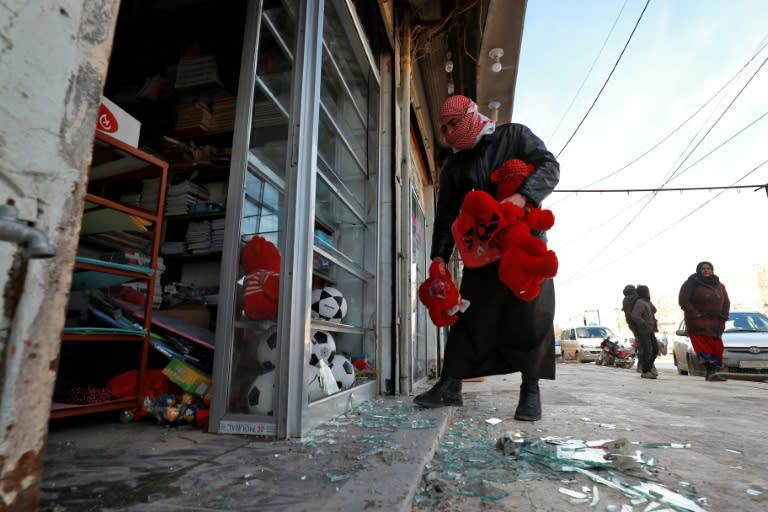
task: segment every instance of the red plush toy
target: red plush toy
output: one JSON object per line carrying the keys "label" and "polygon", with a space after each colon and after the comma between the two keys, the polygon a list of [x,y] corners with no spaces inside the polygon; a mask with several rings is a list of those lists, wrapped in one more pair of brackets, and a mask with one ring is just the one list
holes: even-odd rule
{"label": "red plush toy", "polygon": [[513,291],[517,297],[523,300],[533,300],[539,293],[542,280],[555,276],[558,266],[557,257],[553,251],[547,249],[545,242],[532,234],[531,230],[547,231],[554,223],[554,217],[551,211],[537,208],[529,204],[523,209],[509,202],[500,202],[514,194],[535,167],[517,159],[506,161],[491,174],[491,182],[497,186],[497,199],[484,191],[472,191],[465,196],[459,215],[452,227],[458,248],[467,267],[477,267],[500,259],[499,276],[501,281]]}
{"label": "red plush toy", "polygon": [[541,284],[544,280],[555,276],[558,269],[558,262],[555,252],[547,249],[545,242],[532,234],[530,230],[546,231],[554,225],[554,216],[550,210],[527,207],[523,209],[511,203],[500,203],[505,219],[517,219],[499,232],[494,240],[502,254],[499,265],[499,278],[519,298],[527,301],[532,300],[539,295]]}
{"label": "red plush toy", "polygon": [[241,255],[241,264],[245,272],[243,307],[245,314],[249,319],[256,320],[273,319],[277,318],[280,268],[280,253],[275,245],[262,237],[254,236],[243,249]]}
{"label": "red plush toy", "polygon": [[463,312],[469,307],[469,301],[462,299],[445,264],[434,260],[429,267],[429,276],[419,287],[419,299],[427,308],[431,319],[437,327],[451,326],[459,320],[458,313]]}
{"label": "red plush toy", "polygon": [[496,187],[496,198],[500,201],[509,197],[516,193],[525,180],[534,171],[534,165],[530,164],[518,159],[511,159],[502,163],[500,167],[493,171],[491,175],[491,181]]}

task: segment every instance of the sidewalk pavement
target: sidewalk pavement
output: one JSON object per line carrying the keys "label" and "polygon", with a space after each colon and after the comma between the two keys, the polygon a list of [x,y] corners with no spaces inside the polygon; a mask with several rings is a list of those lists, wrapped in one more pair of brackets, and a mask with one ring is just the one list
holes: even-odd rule
{"label": "sidewalk pavement", "polygon": [[[566,362],[558,365],[558,380],[541,382],[544,416],[538,423],[514,421],[520,375],[496,376],[464,385],[464,407],[427,410],[414,407],[410,398],[386,397],[359,405],[353,411],[325,424],[303,440],[265,441],[246,436],[216,435],[195,430],[169,429],[147,422],[127,424],[98,423],[51,430],[44,465],[41,510],[46,511],[333,511],[513,511],[517,512],[623,510],[763,511],[768,509],[768,448],[765,437],[767,384],[741,381],[706,382],[701,378],[677,375],[673,367],[660,367],[659,380],[641,379],[635,371]],[[506,455],[496,448],[496,440],[507,434],[528,440],[601,441],[625,439],[636,460],[625,465],[623,473],[600,467],[579,471],[561,472],[562,462]],[[616,481],[647,485],[649,495],[674,504],[655,508],[646,498],[630,496]]]}

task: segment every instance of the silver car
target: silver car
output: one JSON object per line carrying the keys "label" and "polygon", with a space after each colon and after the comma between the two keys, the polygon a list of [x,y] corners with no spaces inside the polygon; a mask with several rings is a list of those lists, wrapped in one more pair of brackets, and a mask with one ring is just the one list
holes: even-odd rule
{"label": "silver car", "polygon": [[618,341],[617,337],[610,328],[602,326],[579,326],[581,327],[568,328],[563,330],[560,337],[561,343],[562,356],[563,360],[575,360],[579,362],[586,362],[595,361],[602,351],[601,344],[605,338],[609,338],[613,341]]}
{"label": "silver car", "polygon": [[[724,347],[723,364],[728,372],[737,373],[768,374],[768,317],[760,312],[750,311],[731,311],[726,322],[723,338]],[[693,349],[683,320],[676,332],[677,337],[673,340],[672,349],[675,367],[680,374],[704,375],[705,371]]]}

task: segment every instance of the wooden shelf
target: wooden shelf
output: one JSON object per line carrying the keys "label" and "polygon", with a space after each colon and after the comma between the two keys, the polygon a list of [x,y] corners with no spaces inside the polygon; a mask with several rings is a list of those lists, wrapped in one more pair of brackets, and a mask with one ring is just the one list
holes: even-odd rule
{"label": "wooden shelf", "polygon": [[[83,405],[59,402],[52,403],[50,417],[54,419],[137,407],[143,395],[151,335],[151,321],[166,193],[168,184],[168,163],[100,132],[95,132],[93,161],[89,175],[89,191],[85,197],[87,207],[84,216],[94,212],[100,215],[81,234],[81,244],[93,246],[94,241],[87,238],[96,235],[114,233],[134,236],[137,232],[149,242],[143,248],[149,263],[145,265],[122,264],[79,255],[74,266],[72,296],[78,296],[77,303],[82,315],[95,316],[94,324],[103,325],[115,318],[109,309],[103,309],[98,299],[94,298],[94,290],[114,288],[124,282],[144,281],[146,288],[142,320],[135,322],[136,332],[125,331],[135,324],[116,321],[113,329],[88,325],[84,320],[75,333],[71,328],[61,334],[62,342],[75,351],[83,351],[83,357],[60,361],[58,373],[63,382],[61,391],[80,386],[102,387],[114,368],[115,374],[125,371],[127,354],[130,358],[129,367],[137,372],[136,396]],[[147,205],[152,211],[120,202],[114,198],[149,177],[156,192],[153,204]],[[100,353],[98,361],[93,361],[97,366],[89,376],[87,359],[90,352]],[[122,215],[100,214],[106,211],[118,212]],[[120,240],[119,236],[111,249],[116,250]],[[132,250],[126,241],[123,250]],[[136,217],[129,221],[127,216]]]}
{"label": "wooden shelf", "polygon": [[134,397],[125,399],[113,400],[91,404],[74,404],[62,402],[54,402],[51,408],[50,419],[56,419],[81,415],[98,413],[124,409],[132,409],[139,406],[139,397]]}

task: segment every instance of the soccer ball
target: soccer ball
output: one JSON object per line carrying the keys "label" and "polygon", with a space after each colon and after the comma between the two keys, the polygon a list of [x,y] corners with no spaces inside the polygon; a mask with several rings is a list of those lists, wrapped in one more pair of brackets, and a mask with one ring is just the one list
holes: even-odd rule
{"label": "soccer ball", "polygon": [[261,334],[258,344],[256,353],[258,360],[264,369],[274,369],[277,364],[277,337],[276,328],[272,326],[272,328]]}
{"label": "soccer ball", "polygon": [[336,352],[336,346],[334,338],[329,332],[323,331],[312,331],[311,335],[312,349],[312,353],[310,361],[311,365],[317,365],[320,358],[330,364],[334,359]]}
{"label": "soccer ball", "polygon": [[340,322],[347,312],[347,301],[338,289],[328,286],[320,289],[316,289],[312,290],[311,312],[313,318],[318,318],[334,322]]}
{"label": "soccer ball", "polygon": [[351,388],[355,380],[355,372],[354,367],[348,358],[340,354],[337,354],[330,366],[332,372],[340,390],[343,390]]}
{"label": "soccer ball", "polygon": [[270,415],[273,413],[273,400],[275,388],[275,377],[276,371],[273,369],[259,375],[250,386],[247,395],[247,399],[248,411],[253,414]]}

